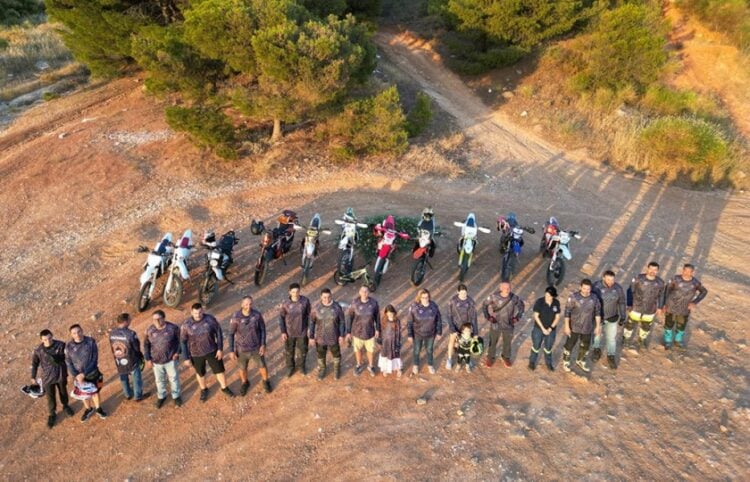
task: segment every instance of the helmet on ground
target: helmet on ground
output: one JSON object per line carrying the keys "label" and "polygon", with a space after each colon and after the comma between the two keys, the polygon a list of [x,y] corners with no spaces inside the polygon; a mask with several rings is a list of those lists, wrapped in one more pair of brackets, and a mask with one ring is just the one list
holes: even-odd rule
{"label": "helmet on ground", "polygon": [[265,228],[263,222],[261,221],[252,220],[250,230],[251,228],[251,233],[254,235],[258,235],[262,233],[263,232]]}
{"label": "helmet on ground", "polygon": [[207,244],[214,243],[216,242],[216,237],[215,233],[213,229],[209,229],[204,233],[203,242]]}
{"label": "helmet on ground", "polygon": [[474,337],[470,346],[470,353],[475,356],[480,356],[483,352],[484,344],[482,336]]}
{"label": "helmet on ground", "polygon": [[20,388],[22,392],[30,397],[35,399],[44,396],[44,391],[39,379],[37,383],[29,385],[25,385]]}
{"label": "helmet on ground", "polygon": [[87,400],[91,398],[95,394],[99,391],[95,384],[88,382],[84,382],[80,384],[78,382],[74,382],[74,388],[70,394],[71,397],[78,400]]}

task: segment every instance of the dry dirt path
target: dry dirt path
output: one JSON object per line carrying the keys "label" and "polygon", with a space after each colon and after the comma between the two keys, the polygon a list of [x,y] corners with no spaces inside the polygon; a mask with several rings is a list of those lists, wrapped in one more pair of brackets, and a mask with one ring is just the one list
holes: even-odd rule
{"label": "dry dirt path", "polygon": [[[50,113],[48,122],[34,120],[39,111],[32,111],[0,138],[0,217],[10,234],[0,264],[4,279],[0,307],[5,342],[0,413],[0,478],[123,479],[446,479],[476,480],[740,478],[749,473],[750,415],[745,318],[750,277],[745,273],[748,197],[685,190],[633,178],[577,160],[525,132],[483,105],[427,48],[405,37],[383,32],[376,37],[386,63],[422,86],[457,121],[472,140],[471,156],[481,168],[477,175],[452,180],[411,174],[400,176],[353,170],[302,170],[286,183],[250,178],[240,168],[231,175],[203,166],[202,156],[180,138],[157,139],[138,145],[115,145],[120,133],[161,132],[166,129],[159,110],[137,89],[122,88],[112,101],[93,105],[85,115],[99,120],[83,123],[75,111]],[[579,279],[613,267],[624,284],[652,258],[662,263],[664,276],[672,275],[684,261],[693,261],[710,293],[693,318],[686,353],[666,355],[655,340],[648,352],[625,352],[616,373],[597,363],[588,379],[524,368],[529,352],[529,318],[516,329],[513,368],[480,369],[470,375],[445,372],[445,341],[436,346],[438,373],[396,380],[353,376],[351,350],[344,350],[344,375],[340,381],[283,377],[283,347],[278,334],[277,305],[285,297],[286,285],[300,276],[296,263],[276,264],[268,285],[258,289],[249,282],[257,247],[247,228],[251,217],[269,218],[284,207],[295,207],[304,222],[317,211],[327,224],[350,205],[362,216],[388,212],[411,216],[430,203],[446,231],[425,285],[443,307],[457,285],[454,248],[459,233],[449,225],[474,210],[481,224],[491,225],[497,215],[513,209],[523,223],[538,225],[552,213],[566,226],[581,230],[584,238],[575,245],[563,297]],[[241,227],[234,286],[223,286],[217,303],[210,309],[224,325],[243,293],[252,292],[269,323],[269,366],[275,391],[268,396],[260,391],[256,374],[248,397],[226,401],[213,384],[208,403],[198,403],[195,384],[184,372],[186,404],[179,411],[169,404],[158,412],[148,400],[143,406],[123,402],[103,332],[117,313],[131,305],[143,256],[131,253],[136,244],[155,242],[164,230],[180,231],[189,225],[196,231]],[[60,337],[74,320],[100,338],[101,366],[108,378],[103,397],[111,418],[81,423],[64,418],[51,432],[45,428],[43,403],[20,397],[16,386],[27,377],[27,357],[41,327],[50,326]],[[472,294],[480,300],[495,289],[499,280],[495,236],[481,236],[478,257],[467,278]],[[544,288],[542,260],[534,254],[537,236],[529,236],[513,288],[530,306]],[[409,259],[399,255],[375,296],[404,310],[416,292],[408,283]],[[327,240],[305,293],[314,298],[321,287],[330,286],[336,246]],[[181,321],[196,293],[193,285],[179,309],[166,311],[170,320]],[[356,285],[334,288],[334,297],[347,302],[355,295]],[[231,388],[240,388],[233,363],[228,363]],[[138,315],[133,326],[142,334],[149,317]],[[24,142],[2,143],[25,129]],[[409,370],[411,342],[401,352]],[[153,392],[152,376],[146,373],[147,389]]]}

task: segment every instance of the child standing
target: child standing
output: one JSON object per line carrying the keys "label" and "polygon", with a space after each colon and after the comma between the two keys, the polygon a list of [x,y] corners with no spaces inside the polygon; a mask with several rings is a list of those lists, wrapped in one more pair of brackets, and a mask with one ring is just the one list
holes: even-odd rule
{"label": "child standing", "polygon": [[475,342],[475,337],[472,336],[472,327],[471,323],[465,323],[461,325],[460,334],[456,341],[457,359],[456,371],[459,371],[463,365],[467,373],[471,373],[471,357],[472,355],[471,350],[472,346]]}
{"label": "child standing", "polygon": [[402,376],[402,362],[400,358],[401,340],[401,323],[393,306],[389,304],[385,309],[385,314],[381,332],[382,344],[378,365],[385,378],[395,370],[398,379]]}

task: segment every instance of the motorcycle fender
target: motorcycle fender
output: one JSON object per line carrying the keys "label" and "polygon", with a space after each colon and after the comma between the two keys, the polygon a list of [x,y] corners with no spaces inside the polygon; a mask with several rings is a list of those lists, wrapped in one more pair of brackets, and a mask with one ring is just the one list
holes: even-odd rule
{"label": "motorcycle fender", "polygon": [[391,246],[386,244],[384,244],[378,248],[378,257],[383,258],[387,258],[390,252],[391,248]]}
{"label": "motorcycle fender", "polygon": [[154,266],[147,266],[145,270],[142,273],[140,277],[140,285],[143,286],[143,284],[150,280],[152,276],[154,270]]}
{"label": "motorcycle fender", "polygon": [[347,249],[348,245],[348,239],[346,238],[342,238],[339,242],[338,247],[340,250],[343,250]]}
{"label": "motorcycle fender", "polygon": [[572,260],[572,256],[568,246],[563,245],[560,249],[564,258],[568,260]]}
{"label": "motorcycle fender", "polygon": [[307,256],[312,258],[314,255],[315,249],[315,245],[312,243],[307,243],[305,246],[306,257]]}
{"label": "motorcycle fender", "polygon": [[387,258],[385,258],[382,273],[383,271],[383,274],[387,273],[387,271],[389,267],[389,259]]}
{"label": "motorcycle fender", "polygon": [[180,260],[178,263],[179,272],[181,277],[186,280],[189,279],[189,272],[185,260]]}
{"label": "motorcycle fender", "polygon": [[463,248],[464,252],[468,254],[471,254],[473,250],[473,242],[470,240],[466,240],[464,243]]}
{"label": "motorcycle fender", "polygon": [[419,259],[426,253],[427,249],[428,248],[422,247],[420,247],[413,252],[413,259]]}
{"label": "motorcycle fender", "polygon": [[222,270],[218,267],[212,267],[212,269],[217,279],[222,281],[224,280],[224,276]]}

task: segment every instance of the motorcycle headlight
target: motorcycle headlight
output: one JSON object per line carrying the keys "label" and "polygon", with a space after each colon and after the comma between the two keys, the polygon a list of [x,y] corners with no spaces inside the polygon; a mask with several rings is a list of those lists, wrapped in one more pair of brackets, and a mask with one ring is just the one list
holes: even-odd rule
{"label": "motorcycle headlight", "polygon": [[216,259],[212,259],[210,262],[210,264],[213,268],[214,267],[218,266],[218,261]]}

